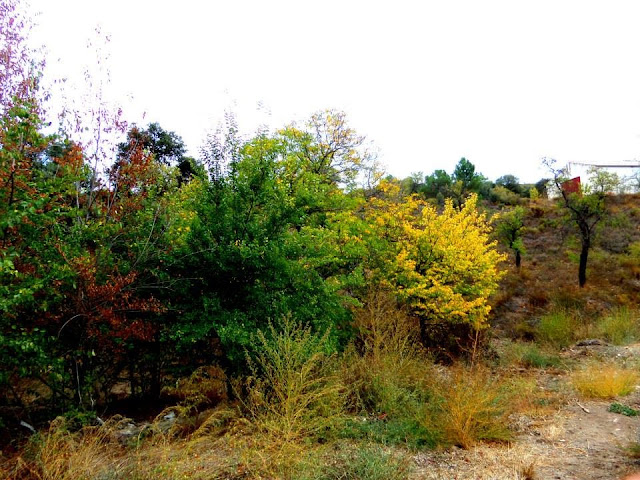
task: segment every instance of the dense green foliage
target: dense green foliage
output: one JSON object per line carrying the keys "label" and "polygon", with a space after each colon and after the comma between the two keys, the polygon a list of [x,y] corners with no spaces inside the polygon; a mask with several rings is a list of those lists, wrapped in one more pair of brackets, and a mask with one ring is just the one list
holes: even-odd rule
{"label": "dense green foliage", "polygon": [[522,237],[524,227],[525,213],[523,207],[517,207],[512,210],[503,213],[496,218],[496,234],[499,240],[515,254],[515,263],[518,268],[521,266],[521,256],[526,253]]}
{"label": "dense green foliage", "polygon": [[328,332],[327,343],[335,351],[351,339],[351,310],[371,282],[390,288],[420,316],[422,325],[467,323],[479,329],[489,311],[485,300],[495,288],[497,255],[486,237],[486,225],[471,200],[460,211],[449,203],[442,214],[416,198],[405,197],[389,182],[368,190],[357,188],[357,178],[368,173],[368,154],[361,148],[363,139],[350,130],[340,112],[320,112],[303,129],[293,126],[239,141],[226,154],[212,153],[219,163],[197,164],[186,177],[179,167],[184,151],[178,136],[154,124],[146,130],[132,128],[104,176],[90,166],[81,148],[67,139],[40,134],[40,119],[34,102],[18,102],[3,119],[2,146],[2,257],[2,384],[6,387],[5,402],[25,403],[16,387],[21,378],[38,379],[49,391],[48,398],[59,407],[73,403],[85,408],[111,400],[113,386],[126,378],[131,395],[159,395],[164,376],[214,360],[237,369],[245,368],[245,350],[251,346],[257,332],[272,324],[276,332],[284,318],[292,317],[317,332]]}
{"label": "dense green foliage", "polygon": [[[461,326],[474,331],[487,327],[488,297],[497,289],[499,255],[488,238],[488,223],[478,208],[477,197],[487,182],[467,159],[462,159],[451,176],[439,170],[422,185],[423,174],[417,175],[408,191],[402,191],[397,180],[383,181],[364,139],[348,125],[343,112],[323,111],[313,114],[307,123],[242,139],[232,118],[226,132],[209,136],[198,160],[187,156],[181,137],[157,124],[127,128],[118,116],[89,115],[97,124],[81,125],[81,133],[96,130],[91,142],[74,141],[79,132],[61,129],[56,135],[45,134],[36,78],[25,56],[18,73],[32,82],[18,82],[3,95],[0,141],[0,400],[3,406],[47,410],[94,409],[125,397],[160,398],[163,385],[214,361],[229,371],[249,372],[246,351],[253,352],[258,332],[277,337],[291,319],[323,337],[327,355],[343,348],[354,339],[353,308],[361,306],[371,288],[386,289],[419,320],[414,341],[437,346],[429,331],[448,332]],[[109,147],[101,135],[121,131],[120,143]],[[439,198],[441,209],[420,197],[426,192]],[[16,45],[10,43],[0,46],[9,55]]]}

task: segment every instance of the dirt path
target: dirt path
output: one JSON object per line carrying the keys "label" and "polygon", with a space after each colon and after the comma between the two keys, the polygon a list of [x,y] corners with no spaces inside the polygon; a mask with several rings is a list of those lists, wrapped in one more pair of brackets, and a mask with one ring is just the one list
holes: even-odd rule
{"label": "dirt path", "polygon": [[[561,413],[560,421],[557,425],[557,431],[550,434],[548,425],[545,438],[542,432],[533,432],[532,439],[523,441],[525,445],[530,445],[532,449],[540,445],[540,463],[536,471],[541,479],[561,479],[571,480],[592,479],[613,480],[618,479],[628,472],[640,470],[640,465],[626,454],[624,450],[631,442],[638,441],[638,433],[640,429],[640,418],[630,417],[607,411],[612,402],[584,402],[580,403],[589,413],[576,404],[566,407]],[[637,407],[639,397],[637,393],[631,398],[625,398],[625,403]]]}
{"label": "dirt path", "polygon": [[[581,401],[571,400],[553,415],[539,419],[519,419],[520,432],[511,446],[482,445],[470,450],[454,449],[442,452],[423,452],[414,457],[417,468],[414,478],[418,480],[531,480],[618,480],[631,472],[640,472],[640,460],[631,459],[625,450],[631,443],[640,441],[640,416],[632,417],[608,411],[612,401]],[[632,395],[622,398],[619,402],[640,410],[640,386]],[[632,347],[619,348],[612,355],[624,354],[635,357],[640,355],[640,348]],[[543,374],[542,382],[559,380],[551,375]]]}
{"label": "dirt path", "polygon": [[[552,418],[532,424],[526,428],[511,446],[497,446],[483,445],[467,451],[455,449],[444,452],[428,452],[418,454],[415,458],[417,469],[414,479],[435,480],[525,480],[530,477],[539,480],[561,479],[566,480],[618,480],[628,473],[640,470],[640,464],[626,455],[623,449],[630,443],[637,440],[640,429],[640,418],[607,412],[610,402],[580,402],[590,413],[587,413],[576,404],[566,406]],[[633,398],[626,398],[624,403],[638,406],[640,394],[635,394]]]}

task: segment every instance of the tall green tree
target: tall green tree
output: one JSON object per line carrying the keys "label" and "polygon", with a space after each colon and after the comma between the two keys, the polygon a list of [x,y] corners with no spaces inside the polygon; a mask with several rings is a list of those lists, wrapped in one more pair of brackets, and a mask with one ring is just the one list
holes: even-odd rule
{"label": "tall green tree", "polygon": [[507,174],[509,175],[504,175],[495,180],[495,184],[503,187],[519,195],[523,194],[522,193],[522,188],[520,185],[519,180],[515,175]]}
{"label": "tall green tree", "polygon": [[607,170],[593,166],[588,169],[588,173],[590,186],[594,192],[601,194],[606,194],[618,192],[622,185],[621,177],[616,173],[607,171]]}
{"label": "tall green tree", "polygon": [[463,157],[456,166],[452,175],[452,185],[450,191],[450,195],[456,205],[461,206],[470,193],[475,193],[481,196],[486,196],[490,185],[486,178],[482,174],[476,173],[475,166],[470,161]]}
{"label": "tall green tree", "polygon": [[432,174],[425,177],[424,195],[428,198],[436,198],[440,204],[444,204],[444,199],[450,195],[450,193],[453,181],[450,175],[443,170],[435,170]]}

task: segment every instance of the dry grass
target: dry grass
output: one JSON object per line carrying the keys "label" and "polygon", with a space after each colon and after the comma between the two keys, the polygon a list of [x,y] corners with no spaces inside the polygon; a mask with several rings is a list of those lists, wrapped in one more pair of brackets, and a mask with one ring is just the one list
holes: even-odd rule
{"label": "dry grass", "polygon": [[594,363],[581,370],[577,371],[572,375],[571,382],[575,389],[583,396],[589,398],[595,398],[610,399],[619,396],[627,395],[634,391],[637,384],[640,379],[638,373],[634,370],[623,368],[613,365],[606,365]]}
{"label": "dry grass", "polygon": [[406,356],[414,356],[417,350],[418,341],[417,336],[419,326],[416,320],[410,317],[406,309],[398,304],[393,294],[383,290],[371,289],[364,301],[362,307],[354,311],[354,327],[358,334],[358,339],[362,344],[362,351],[374,359],[390,353],[395,353]]}
{"label": "dry grass", "polygon": [[242,465],[225,437],[216,438],[200,436],[194,436],[189,439],[177,439],[171,435],[163,435],[157,432],[134,447],[125,447],[119,439],[118,432],[127,426],[129,419],[116,418],[98,427],[86,427],[77,432],[69,432],[61,418],[53,422],[48,432],[34,436],[22,455],[13,459],[0,468],[0,477],[15,480],[151,480],[160,478],[169,480],[234,478],[235,473]]}
{"label": "dry grass", "polygon": [[450,370],[449,374],[434,381],[433,390],[433,401],[427,405],[423,421],[428,429],[440,431],[444,442],[468,448],[483,440],[496,441],[507,441],[513,436],[508,427],[509,423],[508,418],[516,409],[518,386],[511,381],[492,374],[486,369],[479,367],[473,368],[455,367]]}
{"label": "dry grass", "polygon": [[426,480],[448,480],[454,478],[458,480],[527,480],[542,479],[535,474],[544,461],[544,456],[539,452],[531,449],[531,445],[515,444],[514,445],[496,446],[479,445],[468,450],[450,450],[442,453],[434,452],[426,452],[418,454],[415,459],[418,467],[415,477]]}
{"label": "dry grass", "polygon": [[352,347],[343,358],[341,374],[345,385],[350,386],[347,393],[348,407],[353,411],[366,411],[391,414],[407,409],[407,401],[414,391],[423,389],[427,372],[433,368],[431,360],[427,358],[421,348],[417,337],[418,327],[416,321],[407,314],[406,310],[400,307],[392,296],[383,291],[371,291],[362,308],[354,311],[354,326],[358,333],[357,343],[359,348]]}
{"label": "dry grass", "polygon": [[163,388],[163,394],[179,401],[181,405],[194,408],[201,408],[204,406],[216,405],[227,400],[227,377],[223,370],[217,366],[211,365],[197,368],[189,377],[181,379],[177,382],[175,386]]}
{"label": "dry grass", "polygon": [[23,479],[56,480],[73,480],[95,478],[104,473],[105,476],[115,469],[121,469],[118,460],[122,452],[122,447],[113,441],[112,433],[125,425],[118,419],[101,427],[86,427],[82,431],[73,433],[67,430],[64,419],[60,417],[51,423],[49,431],[41,434],[34,435],[22,455],[5,467],[8,478]]}

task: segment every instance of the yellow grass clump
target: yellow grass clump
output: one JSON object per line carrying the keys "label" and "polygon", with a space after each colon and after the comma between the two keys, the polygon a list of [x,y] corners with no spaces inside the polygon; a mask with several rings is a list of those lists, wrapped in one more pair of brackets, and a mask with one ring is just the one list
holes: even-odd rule
{"label": "yellow grass clump", "polygon": [[443,441],[468,449],[483,440],[496,441],[508,441],[511,437],[508,418],[516,409],[516,400],[518,389],[516,384],[491,373],[482,367],[471,368],[453,367],[450,372],[434,382],[433,389],[433,400],[427,405],[424,420],[425,427],[442,432]]}
{"label": "yellow grass clump", "polygon": [[573,387],[583,396],[589,398],[600,398],[607,399],[630,394],[634,389],[639,380],[638,373],[630,369],[620,367],[613,365],[605,365],[593,363],[584,369],[574,373],[571,380]]}

